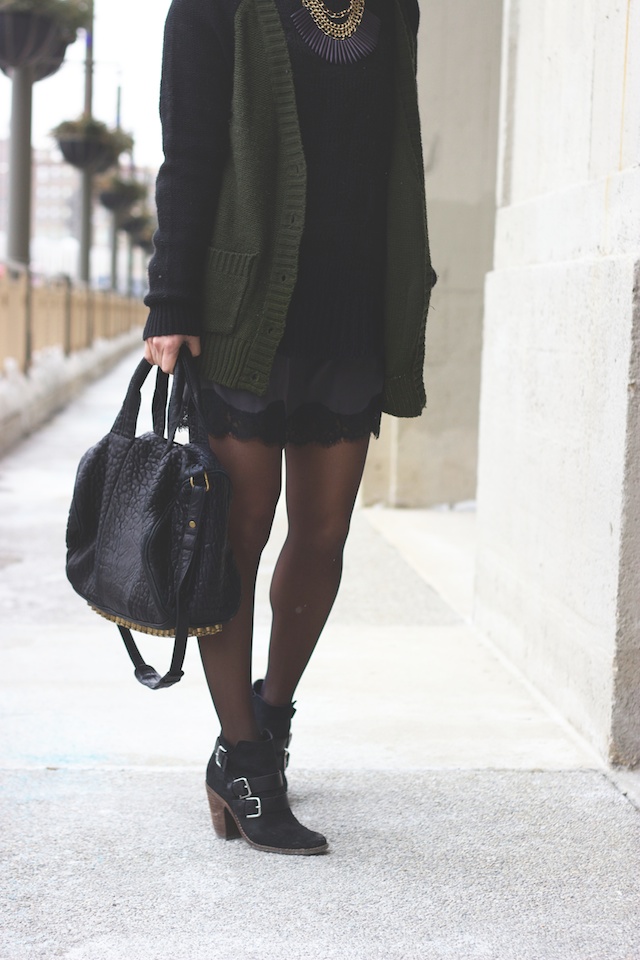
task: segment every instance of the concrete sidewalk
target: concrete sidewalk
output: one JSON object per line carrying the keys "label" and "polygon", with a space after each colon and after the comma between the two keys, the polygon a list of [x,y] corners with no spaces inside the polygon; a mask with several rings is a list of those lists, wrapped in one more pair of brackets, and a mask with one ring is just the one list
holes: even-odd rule
{"label": "concrete sidewalk", "polygon": [[[116,628],[92,614],[72,592],[64,576],[64,529],[75,469],[82,452],[110,428],[135,362],[135,353],[0,463],[0,606],[3,655],[0,770],[4,892],[0,960],[237,960],[344,960],[445,960],[640,960],[640,813],[595,755],[475,633],[468,620],[472,593],[474,512],[358,510],[348,547],[342,591],[311,666],[299,688],[290,782],[293,806],[303,822],[328,834],[331,852],[317,859],[278,857],[214,838],[203,789],[204,770],[217,730],[194,645],[188,653],[185,678],[178,687],[153,694],[136,684]],[[269,624],[267,587],[285,525],[280,513],[261,569],[256,632],[256,675],[263,673]],[[157,668],[168,663],[169,642],[143,637],[142,646]]]}

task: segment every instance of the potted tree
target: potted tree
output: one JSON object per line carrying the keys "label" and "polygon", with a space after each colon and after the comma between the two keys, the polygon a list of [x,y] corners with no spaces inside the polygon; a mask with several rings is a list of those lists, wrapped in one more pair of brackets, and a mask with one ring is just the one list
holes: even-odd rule
{"label": "potted tree", "polygon": [[32,66],[35,70],[35,79],[41,79],[56,71],[62,62],[67,46],[75,40],[79,28],[88,26],[90,21],[90,9],[89,0],[0,0],[0,66],[4,71],[25,66]]}
{"label": "potted tree", "polygon": [[129,151],[133,148],[133,138],[119,129],[110,130],[107,125],[89,116],[82,116],[76,120],[64,121],[52,130],[52,135],[56,140],[65,160],[78,169],[99,173],[107,170],[116,163],[121,153]]}

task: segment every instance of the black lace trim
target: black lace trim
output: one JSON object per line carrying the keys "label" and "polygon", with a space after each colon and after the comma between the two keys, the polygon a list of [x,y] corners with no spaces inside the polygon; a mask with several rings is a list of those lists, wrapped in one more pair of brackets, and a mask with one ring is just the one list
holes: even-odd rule
{"label": "black lace trim", "polygon": [[255,413],[238,410],[221,398],[214,389],[203,390],[204,411],[207,417],[207,430],[211,436],[218,438],[230,435],[241,440],[260,439],[264,444],[283,447],[287,444],[302,445],[315,442],[327,447],[344,440],[353,441],[372,435],[379,438],[381,415],[381,395],[372,398],[366,409],[354,414],[338,414],[319,402],[306,403],[296,409],[289,417],[285,417],[285,406],[283,401],[272,402],[262,411]]}
{"label": "black lace trim", "polygon": [[354,414],[338,414],[318,402],[305,404],[298,408],[286,421],[286,433],[287,443],[298,445],[313,442],[328,446],[343,440],[357,440],[371,435],[378,437],[380,432],[381,410],[381,395],[371,400],[366,409]]}

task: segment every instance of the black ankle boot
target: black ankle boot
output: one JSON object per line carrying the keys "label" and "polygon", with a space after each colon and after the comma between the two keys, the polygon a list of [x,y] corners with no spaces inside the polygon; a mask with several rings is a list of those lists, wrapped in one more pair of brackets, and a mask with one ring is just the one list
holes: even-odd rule
{"label": "black ankle boot", "polygon": [[323,853],[328,847],[325,837],[306,828],[297,821],[290,809],[281,771],[279,770],[273,740],[270,736],[259,742],[241,741],[233,748],[221,734],[207,768],[206,785],[214,830],[219,837],[226,839],[242,836],[251,846],[264,851],[284,854],[309,855]]}
{"label": "black ankle boot", "polygon": [[262,690],[263,680],[257,680],[253,685],[253,702],[254,714],[260,730],[269,732],[272,736],[280,771],[282,772],[285,786],[287,786],[285,772],[289,762],[289,747],[291,740],[291,721],[296,711],[293,703],[282,706],[272,706],[265,701],[262,696]]}

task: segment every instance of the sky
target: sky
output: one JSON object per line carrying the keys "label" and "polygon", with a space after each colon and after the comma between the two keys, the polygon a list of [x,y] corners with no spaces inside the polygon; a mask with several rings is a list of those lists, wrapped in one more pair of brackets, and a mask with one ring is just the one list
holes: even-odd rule
{"label": "sky", "polygon": [[[134,158],[136,165],[158,167],[162,161],[161,132],[158,116],[158,105],[163,27],[170,0],[95,0],[93,116],[113,127],[116,121],[117,87],[121,85],[121,126],[135,137]],[[64,64],[56,74],[35,84],[33,90],[32,142],[35,147],[50,146],[53,142],[48,132],[62,120],[74,119],[82,113],[84,102],[84,34],[80,31],[77,42],[68,48]],[[8,137],[10,128],[11,98],[11,81],[0,72],[0,138]]]}

